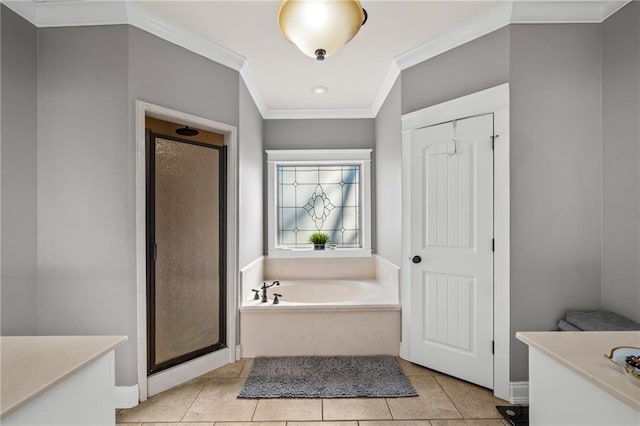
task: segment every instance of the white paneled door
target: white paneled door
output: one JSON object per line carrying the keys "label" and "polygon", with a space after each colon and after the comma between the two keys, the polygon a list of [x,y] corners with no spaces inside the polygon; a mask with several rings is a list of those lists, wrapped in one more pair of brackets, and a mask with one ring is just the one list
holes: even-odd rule
{"label": "white paneled door", "polygon": [[493,159],[494,114],[487,114],[457,120],[416,130],[410,134],[410,188],[411,306],[410,313],[411,329],[409,357],[411,361],[488,388],[493,388]]}

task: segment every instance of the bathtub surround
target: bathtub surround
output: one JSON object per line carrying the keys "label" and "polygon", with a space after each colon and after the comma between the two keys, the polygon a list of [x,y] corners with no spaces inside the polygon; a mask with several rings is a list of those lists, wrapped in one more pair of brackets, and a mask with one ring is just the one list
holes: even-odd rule
{"label": "bathtub surround", "polygon": [[301,357],[286,357],[256,358],[243,388],[238,398],[344,398],[367,397],[377,398],[414,396],[418,395],[403,372],[395,358],[390,356],[354,356],[336,357],[299,356]]}
{"label": "bathtub surround", "polygon": [[395,291],[397,296],[399,277],[399,269],[395,264],[380,256],[374,255],[370,257],[314,259],[292,259],[260,257],[255,260],[240,270],[240,281],[241,293],[239,297],[241,301],[250,300],[253,295],[251,290],[259,287],[263,281],[284,280],[318,279],[323,280],[351,280],[355,279],[374,280],[389,283],[389,287]]}
{"label": "bathtub surround", "polygon": [[[400,340],[400,308],[398,294],[398,267],[378,256],[368,258],[334,259],[279,259],[261,258],[241,271],[242,302],[240,310],[241,315],[242,357],[273,356],[320,355],[398,355]],[[267,304],[254,300],[252,289],[257,289],[265,282],[271,282],[277,279],[282,283],[276,290],[282,297],[278,305],[273,305],[271,292]],[[289,293],[294,302],[287,299],[287,287],[292,287]],[[276,272],[283,275],[269,275]]]}

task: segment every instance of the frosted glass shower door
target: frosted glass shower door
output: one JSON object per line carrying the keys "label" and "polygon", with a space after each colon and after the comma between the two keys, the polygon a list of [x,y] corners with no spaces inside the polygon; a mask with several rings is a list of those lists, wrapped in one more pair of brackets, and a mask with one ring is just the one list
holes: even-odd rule
{"label": "frosted glass shower door", "polygon": [[148,325],[149,347],[148,374],[153,373],[225,347],[224,225],[225,175],[225,147],[205,144],[149,133],[147,210],[148,258]]}

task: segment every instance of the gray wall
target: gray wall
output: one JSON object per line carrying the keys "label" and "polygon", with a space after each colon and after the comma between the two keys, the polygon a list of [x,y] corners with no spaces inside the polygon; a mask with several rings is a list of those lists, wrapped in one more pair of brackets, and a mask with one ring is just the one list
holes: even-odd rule
{"label": "gray wall", "polygon": [[[600,307],[601,157],[601,75],[602,63],[599,25],[511,25],[410,68],[402,72],[402,114],[507,82],[511,85],[511,319],[512,336],[517,330],[553,330],[558,320],[569,309],[596,309]],[[512,338],[511,381],[526,380],[528,375],[526,346]],[[392,189],[378,191],[378,197],[388,197]]]}
{"label": "gray wall", "polygon": [[[129,140],[127,158],[132,167],[129,181],[130,189],[135,187],[134,165],[135,159],[134,122],[135,100],[141,100],[230,125],[239,126],[239,76],[237,72],[134,27],[129,27],[129,67],[128,94]],[[131,249],[135,251],[135,191],[128,193],[130,206]],[[131,357],[126,364],[128,384],[137,383],[137,376],[131,374],[130,369],[136,367],[136,357]],[[130,284],[132,309],[130,313],[135,314],[135,276]],[[135,335],[135,321],[130,333]],[[136,355],[135,346],[131,354]],[[136,259],[132,252],[131,259]]]}
{"label": "gray wall", "polygon": [[399,207],[401,203],[401,153],[402,132],[401,119],[401,79],[398,78],[375,119],[375,142],[376,216],[377,254],[391,261],[397,265],[401,265],[401,221],[402,211]]}
{"label": "gray wall", "polygon": [[1,244],[2,248],[1,275],[1,313],[2,335],[33,335],[37,333],[37,265],[36,207],[37,203],[36,160],[37,136],[37,33],[36,28],[2,4],[0,8],[1,72],[1,155]]}
{"label": "gray wall", "polygon": [[119,386],[137,383],[136,323],[135,210],[135,171],[134,100],[139,99],[236,126],[239,121],[239,77],[237,72],[127,25],[95,27],[53,28],[39,30],[39,99],[38,186],[39,265],[38,324],[40,334],[126,334],[130,340],[116,351],[116,381]]}
{"label": "gray wall", "polygon": [[[237,126],[239,121],[239,76],[237,72],[134,27],[129,27],[130,46],[129,59],[130,64],[129,99],[129,108],[133,111],[135,98],[227,124]],[[133,120],[133,112],[128,116]]]}
{"label": "gray wall", "polygon": [[[263,255],[263,239],[265,231],[264,224],[264,185],[263,181],[264,169],[264,139],[263,135],[264,121],[251,96],[243,80],[239,80],[239,129],[238,162],[239,168],[238,215],[239,233],[238,237],[239,255],[238,262],[240,270],[257,258]],[[237,343],[241,344],[240,325],[240,316],[238,311],[236,317],[236,333],[238,339]],[[238,293],[238,300],[242,296]]]}
{"label": "gray wall", "polygon": [[639,166],[640,154],[640,2],[631,2],[604,23],[602,27],[603,35],[603,226],[602,307],[629,317],[640,322],[640,199]]}
{"label": "gray wall", "polygon": [[241,269],[263,254],[263,167],[264,163],[263,158],[264,147],[263,134],[263,119],[243,81],[240,80],[240,94],[239,161],[239,174],[240,178],[239,185],[239,245],[241,249],[239,256],[239,265]]}
{"label": "gray wall", "polygon": [[[375,119],[289,119],[283,120],[272,119],[264,121],[264,150],[301,149],[373,149],[375,145]],[[372,164],[372,210],[371,214],[372,220],[372,248],[375,253],[377,245],[376,222],[376,175],[375,164]],[[267,225],[264,221],[264,249],[266,253],[268,247],[267,234]],[[266,175],[264,181],[264,210],[266,211],[267,202]]]}
{"label": "gray wall", "polygon": [[435,57],[429,60],[402,71],[402,115],[414,111],[452,99],[505,83],[509,80],[509,28],[505,27]]}
{"label": "gray wall", "polygon": [[116,380],[119,385],[136,384],[136,326],[134,164],[132,135],[128,130],[128,35],[128,26],[104,26],[100,27],[50,28],[39,29],[38,96],[39,100],[38,185],[38,334],[120,334],[129,336],[129,341],[116,351]]}
{"label": "gray wall", "polygon": [[[594,24],[568,25],[511,25],[511,333],[524,330],[554,330],[558,321],[569,310],[598,309],[600,305],[601,221],[602,98],[601,94],[602,74],[601,37],[600,25]],[[511,362],[511,381],[527,380],[527,346],[513,339]]]}
{"label": "gray wall", "polygon": [[345,149],[374,148],[374,119],[311,119],[291,120],[265,120],[265,149],[269,150],[286,149]]}

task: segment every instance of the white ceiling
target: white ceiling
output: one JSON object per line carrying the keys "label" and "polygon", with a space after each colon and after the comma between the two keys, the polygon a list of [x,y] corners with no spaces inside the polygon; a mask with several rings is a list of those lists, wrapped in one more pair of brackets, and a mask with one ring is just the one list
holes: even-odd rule
{"label": "white ceiling", "polygon": [[[361,2],[368,13],[368,20],[356,37],[336,54],[321,62],[304,55],[283,37],[277,25],[278,1],[141,1],[140,5],[166,21],[181,27],[247,58],[257,87],[268,110],[370,110],[394,57],[465,24],[491,9],[501,5],[499,1],[387,1],[365,0]],[[329,87],[326,95],[314,95],[310,89],[317,84]]]}
{"label": "white ceiling", "polygon": [[[277,24],[278,0],[195,0],[0,0],[5,4],[38,27],[127,24],[135,26],[236,70],[240,73],[264,118],[352,118],[375,117],[400,71],[511,23],[600,23],[631,0],[360,0],[369,17],[359,34],[341,50],[323,62],[307,57],[281,36]],[[312,93],[311,88],[318,85],[328,86],[328,93],[320,96]]]}

